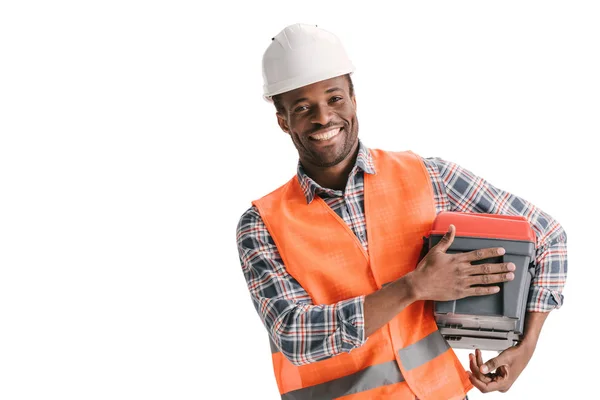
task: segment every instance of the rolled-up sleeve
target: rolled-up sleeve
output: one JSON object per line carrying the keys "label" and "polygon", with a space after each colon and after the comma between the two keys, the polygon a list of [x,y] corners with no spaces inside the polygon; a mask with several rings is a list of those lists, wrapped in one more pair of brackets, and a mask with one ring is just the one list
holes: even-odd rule
{"label": "rolled-up sleeve", "polygon": [[563,303],[563,297],[562,293],[567,277],[567,238],[566,233],[562,226],[548,214],[524,199],[500,189],[478,176],[454,163],[438,158],[427,158],[426,163],[434,163],[445,191],[446,198],[439,202],[448,204],[447,209],[452,211],[496,214],[517,215],[525,217],[532,227],[536,235],[535,275],[531,283],[528,300],[527,311],[547,312],[561,307]]}
{"label": "rolled-up sleeve", "polygon": [[286,358],[296,365],[302,365],[322,360],[354,349],[363,345],[366,341],[364,329],[364,295],[328,305],[314,304],[308,294],[296,280],[287,272],[276,246],[256,208],[252,207],[241,216],[237,229],[237,242],[240,261],[252,301],[273,342]]}

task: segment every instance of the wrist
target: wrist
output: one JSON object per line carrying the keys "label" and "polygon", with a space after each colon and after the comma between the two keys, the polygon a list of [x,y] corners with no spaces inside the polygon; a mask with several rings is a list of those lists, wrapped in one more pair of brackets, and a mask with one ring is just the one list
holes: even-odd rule
{"label": "wrist", "polygon": [[419,277],[416,271],[412,271],[396,281],[396,282],[400,282],[405,285],[406,291],[411,303],[417,301],[422,300],[423,298],[422,291],[419,285]]}

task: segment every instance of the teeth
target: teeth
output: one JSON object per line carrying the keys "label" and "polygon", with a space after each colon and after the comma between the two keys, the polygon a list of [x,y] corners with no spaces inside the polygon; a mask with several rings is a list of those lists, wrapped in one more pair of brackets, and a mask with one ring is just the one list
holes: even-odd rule
{"label": "teeth", "polygon": [[322,141],[328,140],[335,136],[340,132],[340,128],[338,128],[326,132],[310,136],[312,139]]}

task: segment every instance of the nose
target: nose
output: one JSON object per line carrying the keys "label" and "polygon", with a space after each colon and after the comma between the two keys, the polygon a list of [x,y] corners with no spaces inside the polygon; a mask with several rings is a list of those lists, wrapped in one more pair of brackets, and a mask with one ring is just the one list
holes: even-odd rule
{"label": "nose", "polygon": [[318,124],[325,125],[329,123],[332,118],[332,114],[329,105],[325,104],[319,104],[313,107],[313,112],[311,118],[311,122],[314,124]]}

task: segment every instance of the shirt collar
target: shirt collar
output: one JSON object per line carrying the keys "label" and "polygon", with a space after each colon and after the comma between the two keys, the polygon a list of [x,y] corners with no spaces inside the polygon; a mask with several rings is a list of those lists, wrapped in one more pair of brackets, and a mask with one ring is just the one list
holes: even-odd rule
{"label": "shirt collar", "polygon": [[[311,203],[317,193],[324,192],[330,192],[332,193],[339,192],[332,189],[323,188],[310,177],[306,173],[299,160],[298,164],[297,173],[298,180],[306,198],[307,204]],[[359,170],[369,174],[375,174],[376,172],[373,160],[368,148],[359,140],[359,149],[355,165],[351,173],[357,173]]]}

